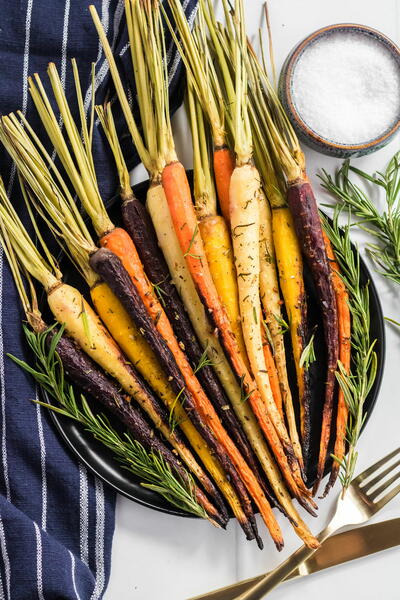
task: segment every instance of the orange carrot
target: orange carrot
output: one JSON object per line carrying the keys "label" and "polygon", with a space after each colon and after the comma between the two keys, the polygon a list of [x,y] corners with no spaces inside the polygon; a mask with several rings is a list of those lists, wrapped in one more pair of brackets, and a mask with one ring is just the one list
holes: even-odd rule
{"label": "orange carrot", "polygon": [[280,384],[275,362],[272,352],[270,343],[267,336],[266,325],[263,320],[263,314],[260,315],[261,321],[261,333],[263,344],[263,348],[264,356],[269,378],[272,394],[276,405],[283,420],[283,403]]}
{"label": "orange carrot", "polygon": [[230,224],[229,201],[229,192],[231,176],[235,167],[235,162],[232,153],[227,146],[217,147],[214,150],[213,158],[215,182],[216,184],[219,203],[222,214],[228,226]]}
{"label": "orange carrot", "polygon": [[[340,272],[331,243],[324,231],[324,239],[329,260],[332,272],[332,283],[334,288],[336,299],[338,315],[339,349],[339,358],[346,372],[350,372],[351,352],[351,320],[350,311],[348,303],[348,293],[344,284],[340,276]],[[343,459],[345,452],[346,429],[348,414],[348,409],[342,389],[339,387],[337,416],[336,423],[336,437],[334,449],[334,455],[339,460],[334,460],[329,480],[324,491],[323,497],[326,496],[338,477],[340,465],[338,461]]]}

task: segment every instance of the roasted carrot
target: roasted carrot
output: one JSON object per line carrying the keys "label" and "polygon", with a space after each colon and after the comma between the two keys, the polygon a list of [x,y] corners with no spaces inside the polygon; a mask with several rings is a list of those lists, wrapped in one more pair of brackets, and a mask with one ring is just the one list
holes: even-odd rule
{"label": "roasted carrot", "polygon": [[263,348],[264,356],[270,382],[272,394],[276,405],[283,419],[283,406],[282,395],[276,366],[270,342],[271,338],[267,323],[264,321],[264,317],[261,311],[260,316],[260,325]]}
{"label": "roasted carrot", "polygon": [[214,283],[220,299],[227,313],[231,325],[232,331],[237,341],[241,355],[248,369],[250,369],[243,337],[240,314],[239,301],[235,267],[233,259],[233,250],[230,236],[228,228],[224,219],[217,215],[203,220],[199,224],[200,233],[204,244],[204,249]]}
{"label": "roasted carrot", "polygon": [[325,392],[322,433],[318,463],[317,477],[312,491],[316,493],[324,472],[326,454],[330,436],[335,384],[335,376],[339,355],[338,327],[336,297],[332,282],[332,276],[327,256],[317,204],[310,184],[300,176],[289,182],[287,197],[289,207],[292,213],[296,231],[298,237],[312,275],[320,303],[328,357],[328,365]]}
{"label": "roasted carrot", "polygon": [[[239,302],[232,246],[228,228],[224,217],[217,215],[216,191],[212,177],[206,128],[203,112],[199,101],[195,95],[193,86],[189,81],[187,92],[187,103],[192,132],[193,150],[194,192],[195,207],[200,233],[211,274],[220,299],[226,310],[243,358],[248,369],[249,365],[242,330],[239,306]],[[214,125],[213,130],[220,130],[223,124],[219,122],[218,126]],[[215,121],[218,117],[210,115],[210,119]]]}
{"label": "roasted carrot", "polygon": [[[325,232],[323,232],[328,257],[332,273],[332,281],[335,292],[338,312],[339,355],[339,359],[346,373],[350,372],[351,352],[351,320],[350,309],[348,303],[348,293],[345,285],[340,275],[339,267],[335,257],[331,242]],[[329,480],[325,488],[323,496],[326,496],[335,483],[339,473],[340,465],[340,461],[344,459],[346,443],[346,430],[348,415],[348,407],[342,390],[339,385],[336,425],[336,436],[334,448],[334,459]]]}
{"label": "roasted carrot", "polygon": [[257,169],[252,163],[252,142],[247,104],[247,79],[243,54],[246,41],[243,7],[242,2],[237,0],[235,4],[235,17],[238,25],[235,29],[235,83],[236,101],[233,113],[235,141],[236,166],[231,178],[229,197],[232,236],[236,267],[244,338],[250,363],[260,394],[279,437],[293,458],[293,448],[284,423],[273,400],[268,374],[266,370],[262,344],[260,324],[258,320],[261,313],[260,289],[260,250],[259,243],[260,221],[259,199],[260,187],[260,176]]}
{"label": "roasted carrot", "polygon": [[[302,469],[304,469],[304,464],[301,446],[298,434],[292,396],[288,379],[283,329],[286,325],[283,319],[281,308],[282,302],[280,298],[275,249],[273,238],[272,217],[270,206],[262,188],[259,195],[260,229],[259,243],[260,251],[260,294],[267,325],[271,336],[274,363],[276,367],[276,372],[283,402],[290,436],[296,457]],[[267,360],[267,368],[270,361]]]}
{"label": "roasted carrot", "polygon": [[234,158],[230,150],[227,145],[223,145],[214,147],[213,160],[214,171],[219,203],[225,222],[229,225],[230,221],[229,202],[229,193],[230,181],[234,168]]}

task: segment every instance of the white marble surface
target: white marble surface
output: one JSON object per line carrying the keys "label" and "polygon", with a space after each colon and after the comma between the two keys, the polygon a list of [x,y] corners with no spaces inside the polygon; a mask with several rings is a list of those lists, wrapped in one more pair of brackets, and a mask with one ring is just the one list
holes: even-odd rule
{"label": "white marble surface", "polygon": [[[287,523],[280,519],[285,539],[285,549],[280,555],[276,552],[262,524],[260,528],[265,542],[265,549],[261,553],[253,543],[246,542],[235,522],[231,522],[226,532],[215,530],[206,522],[169,516],[142,507],[119,496],[117,504],[116,527],[113,546],[111,580],[105,596],[106,600],[184,600],[194,595],[264,571],[275,566],[298,546],[298,540]],[[353,22],[367,24],[380,30],[398,43],[400,42],[400,3],[396,0],[337,0],[333,2],[317,0],[269,0],[277,64],[279,68],[289,51],[300,39],[321,26],[339,22]],[[360,598],[364,600],[395,600],[399,598],[399,580],[400,548],[389,551],[284,585],[270,594],[273,600],[296,600],[300,597],[316,600],[323,596],[325,600]],[[357,470],[361,470],[399,444],[400,406],[400,391],[397,378],[400,361],[400,332],[387,325],[387,355],[383,382],[378,402],[359,444],[360,457]],[[400,318],[400,292],[394,286],[375,276],[385,315]],[[368,157],[357,160],[357,165],[368,170],[383,168],[400,143],[398,138],[386,148]],[[324,198],[315,178],[316,171],[324,166],[330,172],[337,166],[337,161],[306,150],[309,174],[315,183],[318,199]],[[315,533],[326,525],[338,488],[337,486],[328,499],[320,503],[319,519],[306,518]],[[262,0],[246,0],[248,31],[255,35],[260,21]],[[380,515],[379,519],[400,516],[400,499],[396,498]],[[187,140],[186,123],[180,114],[174,121],[178,138]],[[190,166],[190,153],[185,145],[180,155],[186,165]],[[362,247],[365,236],[355,235]],[[139,180],[143,172],[139,169],[135,174],[135,180]]]}

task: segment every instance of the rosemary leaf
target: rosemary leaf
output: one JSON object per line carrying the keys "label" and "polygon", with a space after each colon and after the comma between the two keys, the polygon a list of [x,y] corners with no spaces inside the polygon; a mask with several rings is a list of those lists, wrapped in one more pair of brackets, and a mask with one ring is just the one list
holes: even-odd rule
{"label": "rosemary leaf", "polygon": [[284,318],[279,315],[273,314],[274,318],[280,326],[279,333],[279,334],[284,335],[289,329],[290,328],[289,323],[288,324]]}
{"label": "rosemary leaf", "polygon": [[213,367],[214,365],[213,361],[208,357],[209,350],[208,343],[207,346],[203,352],[200,358],[198,363],[194,369],[194,374],[198,373],[199,371],[205,367],[209,366]]}
{"label": "rosemary leaf", "polygon": [[307,345],[305,346],[301,355],[299,363],[301,369],[304,365],[304,369],[308,370],[310,366],[316,359],[315,351],[314,347],[314,343],[315,331],[311,336],[309,341]]}

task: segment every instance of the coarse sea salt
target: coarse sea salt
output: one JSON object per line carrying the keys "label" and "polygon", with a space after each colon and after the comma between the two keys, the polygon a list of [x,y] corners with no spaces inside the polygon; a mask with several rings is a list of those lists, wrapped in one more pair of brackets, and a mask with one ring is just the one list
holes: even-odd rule
{"label": "coarse sea salt", "polygon": [[359,145],[376,139],[388,131],[400,117],[400,67],[390,50],[366,34],[339,30],[317,40],[305,48],[295,65],[292,76],[291,91],[296,111],[305,124],[319,136],[331,142],[344,145]]}

